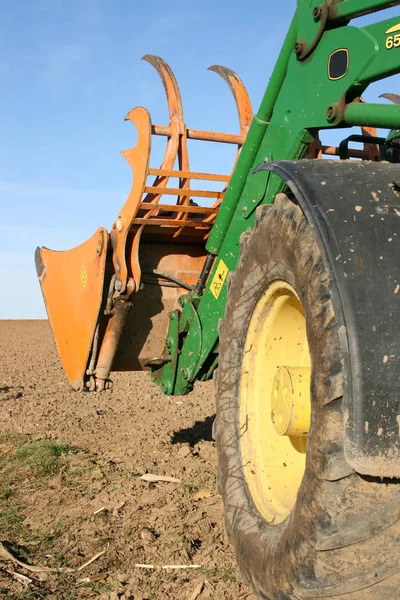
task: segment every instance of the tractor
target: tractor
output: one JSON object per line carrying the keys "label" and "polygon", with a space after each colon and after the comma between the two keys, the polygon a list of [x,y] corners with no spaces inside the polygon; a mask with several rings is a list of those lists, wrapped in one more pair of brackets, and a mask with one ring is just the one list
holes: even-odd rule
{"label": "tractor", "polygon": [[[189,129],[185,123],[180,92],[171,68],[159,56],[143,56],[160,74],[169,105],[169,125],[154,125],[146,108],[136,107],[125,117],[137,128],[137,146],[122,152],[133,172],[132,188],[110,231],[102,226],[83,244],[65,253],[38,247],[34,259],[57,349],[69,381],[76,391],[100,392],[111,385],[111,371],[145,370],[165,394],[189,394],[195,382],[215,378],[217,405],[213,430],[218,452],[218,490],[223,499],[227,537],[234,548],[241,571],[259,598],[274,600],[397,600],[400,596],[399,548],[400,530],[400,268],[400,158],[400,96],[387,92],[382,102],[366,103],[362,96],[370,84],[400,72],[400,15],[359,27],[352,20],[400,4],[397,0],[297,0],[297,8],[258,111],[254,116],[246,89],[236,73],[217,64],[209,68],[227,81],[239,111],[238,134]],[[235,145],[238,149],[231,173],[206,173],[190,171],[188,139]],[[160,166],[150,164],[152,136],[166,137],[165,155]],[[341,144],[325,145],[325,136],[340,134]]]}

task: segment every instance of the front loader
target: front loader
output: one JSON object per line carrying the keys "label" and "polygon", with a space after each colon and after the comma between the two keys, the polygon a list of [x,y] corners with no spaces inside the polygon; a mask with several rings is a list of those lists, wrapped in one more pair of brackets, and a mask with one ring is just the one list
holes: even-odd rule
{"label": "front loader", "polygon": [[[137,146],[122,153],[133,171],[132,189],[109,232],[101,226],[85,244],[63,253],[40,247],[36,253],[36,267],[59,355],[70,383],[78,391],[102,391],[110,385],[111,371],[145,369],[165,394],[187,394],[197,380],[205,381],[215,374],[217,406],[214,428],[219,460],[218,487],[224,501],[226,530],[243,574],[259,598],[282,600],[335,598],[339,600],[395,600],[399,599],[400,425],[400,96],[387,92],[384,102],[367,104],[362,97],[369,84],[400,72],[400,15],[357,28],[355,18],[400,4],[392,0],[300,0],[258,112],[253,116],[249,98],[239,77],[227,67],[211,66],[231,87],[239,112],[239,133],[229,134],[189,129],[185,123],[179,89],[169,65],[151,54],[144,57],[160,74],[168,100],[170,121],[167,126],[154,125],[147,110],[139,106],[126,115],[139,132]],[[238,146],[232,173],[198,173],[190,170],[187,143],[190,138]],[[152,136],[164,136],[168,143],[159,169],[150,164]],[[343,139],[339,145],[322,143],[321,137],[340,131]]]}

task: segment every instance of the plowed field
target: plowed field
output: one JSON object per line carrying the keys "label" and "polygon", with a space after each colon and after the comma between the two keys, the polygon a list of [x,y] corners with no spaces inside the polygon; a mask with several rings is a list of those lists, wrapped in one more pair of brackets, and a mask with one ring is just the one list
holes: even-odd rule
{"label": "plowed field", "polygon": [[[242,581],[223,531],[223,510],[215,488],[216,450],[211,434],[215,408],[212,382],[198,385],[190,395],[183,397],[165,397],[144,373],[115,373],[113,388],[99,394],[73,393],[62,370],[47,321],[0,321],[0,541],[0,597],[6,599],[51,598],[63,600],[81,598],[122,599],[225,600],[254,599],[249,589]],[[142,480],[144,474],[171,477],[180,482]],[[7,552],[29,567],[13,562]]]}

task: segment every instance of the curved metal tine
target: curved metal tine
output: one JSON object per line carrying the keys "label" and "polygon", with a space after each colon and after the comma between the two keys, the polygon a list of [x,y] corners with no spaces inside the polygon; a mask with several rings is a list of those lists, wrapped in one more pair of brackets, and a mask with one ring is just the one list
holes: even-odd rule
{"label": "curved metal tine", "polygon": [[[179,147],[182,143],[182,140],[172,140],[176,135],[176,128],[180,134],[184,134],[186,131],[185,121],[183,115],[182,99],[178,84],[170,66],[161,58],[152,54],[146,54],[141,58],[153,66],[159,75],[164,87],[167,98],[171,132],[171,136],[167,144],[166,152],[161,165],[161,169],[173,169],[176,157],[178,156]],[[169,178],[158,176],[154,181],[153,186],[166,187]],[[157,202],[160,196],[151,195],[146,201],[149,199]],[[190,168],[186,155],[183,161],[186,169]],[[183,154],[187,154],[187,149],[183,149]]]}
{"label": "curved metal tine", "polygon": [[[172,120],[175,119],[175,127],[178,125],[179,134],[186,134],[186,128],[184,120],[182,101],[178,84],[171,68],[164,60],[159,57],[154,55],[146,54],[141,58],[148,62],[155,68],[161,79],[166,93],[170,120],[170,126],[172,126]],[[172,169],[177,155],[178,155],[181,170],[189,170],[186,141],[183,136],[179,141],[179,146],[170,153],[168,141],[166,152],[161,167],[165,169]],[[159,176],[155,180],[153,186],[166,187],[169,178]],[[179,185],[184,189],[189,187],[189,182],[186,180],[181,180]],[[185,203],[186,197],[180,200],[178,197],[178,202]],[[157,197],[154,195],[149,199],[157,201]],[[171,130],[171,138],[174,134]],[[188,196],[187,202],[190,200]],[[172,161],[172,154],[174,156]]]}
{"label": "curved metal tine", "polygon": [[[238,112],[240,129],[240,134],[245,138],[253,117],[253,112],[251,102],[246,87],[238,75],[231,69],[227,67],[219,65],[212,65],[207,69],[216,73],[224,79],[228,85],[234,97]],[[238,148],[232,169],[232,173],[240,152],[242,145],[241,143]],[[221,204],[221,200],[217,200],[212,206],[217,207]],[[226,184],[223,189],[224,192],[230,184]],[[211,220],[216,217],[210,217],[205,220]]]}
{"label": "curved metal tine", "polygon": [[214,72],[221,76],[227,83],[234,97],[238,111],[240,127],[240,133],[246,134],[253,117],[252,105],[245,86],[237,74],[232,70],[230,68],[219,65],[212,65],[207,69]]}
{"label": "curved metal tine", "polygon": [[[244,138],[247,133],[253,117],[253,112],[251,102],[246,87],[238,75],[230,68],[219,65],[212,65],[207,69],[216,73],[226,81],[234,97],[238,112],[240,129],[240,133]],[[235,166],[242,144],[239,145],[233,167]],[[227,185],[223,188],[226,189]]]}
{"label": "curved metal tine", "polygon": [[390,93],[384,93],[379,96],[380,98],[384,98],[387,99],[393,103],[399,105],[400,103],[400,96],[396,94]]}
{"label": "curved metal tine", "polygon": [[150,63],[157,71],[162,81],[166,93],[168,105],[170,120],[174,117],[178,118],[183,126],[184,122],[182,103],[180,92],[176,79],[169,65],[164,60],[159,57],[154,55],[147,54],[142,57],[142,59]]}

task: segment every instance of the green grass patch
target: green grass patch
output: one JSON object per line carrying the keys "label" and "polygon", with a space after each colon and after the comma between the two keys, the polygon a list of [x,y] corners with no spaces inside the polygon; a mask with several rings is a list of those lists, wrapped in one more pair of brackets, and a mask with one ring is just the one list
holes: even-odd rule
{"label": "green grass patch", "polygon": [[198,571],[202,573],[213,579],[222,579],[223,581],[227,581],[236,582],[237,580],[234,567],[230,564],[223,567],[217,567],[213,569],[201,568]]}
{"label": "green grass patch", "polygon": [[196,492],[200,490],[202,486],[201,481],[198,479],[193,479],[183,483],[184,488],[190,493],[192,493]]}
{"label": "green grass patch", "polygon": [[[47,440],[40,437],[24,435],[6,431],[0,435],[0,530],[4,538],[16,541],[24,542],[33,540],[28,531],[23,525],[25,519],[23,498],[27,491],[45,484],[46,479],[59,474],[65,476],[69,469],[69,459],[68,455],[77,453],[79,449],[58,440]],[[71,480],[78,476],[78,471],[71,471]],[[60,528],[57,524],[55,537],[59,537]],[[43,535],[47,542],[51,541],[48,535]]]}
{"label": "green grass patch", "polygon": [[5,536],[10,537],[15,539],[20,536],[22,529],[22,524],[25,519],[21,514],[20,509],[20,505],[16,503],[13,501],[3,501],[0,506],[0,530],[3,537]]}
{"label": "green grass patch", "polygon": [[28,441],[16,450],[13,459],[22,468],[27,467],[35,477],[43,477],[47,478],[56,475],[62,468],[66,466],[65,460],[65,456],[72,451],[70,446],[61,442],[45,440],[39,440],[35,441]]}

